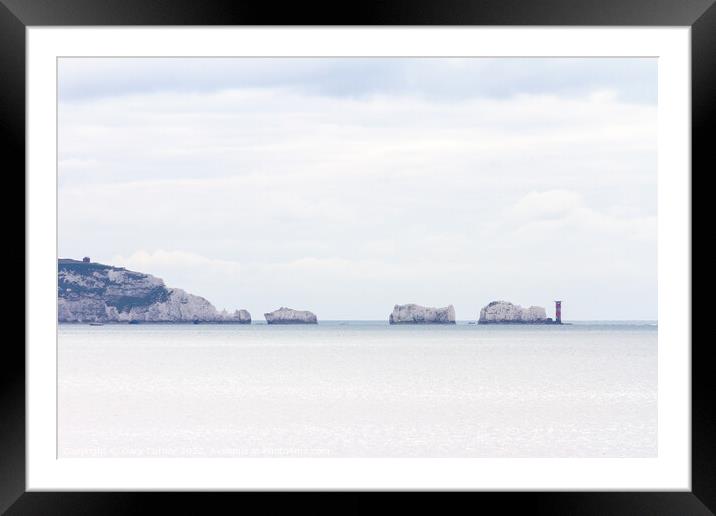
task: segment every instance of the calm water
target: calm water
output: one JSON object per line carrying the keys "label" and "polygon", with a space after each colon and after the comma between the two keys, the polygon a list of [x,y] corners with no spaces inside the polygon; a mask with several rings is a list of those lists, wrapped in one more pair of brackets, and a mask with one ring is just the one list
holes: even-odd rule
{"label": "calm water", "polygon": [[652,323],[576,323],[570,326],[390,326],[383,322],[330,322],[316,326],[218,325],[62,325],[59,329],[59,453],[61,457],[101,456],[422,457],[643,457],[657,455],[657,326]]}

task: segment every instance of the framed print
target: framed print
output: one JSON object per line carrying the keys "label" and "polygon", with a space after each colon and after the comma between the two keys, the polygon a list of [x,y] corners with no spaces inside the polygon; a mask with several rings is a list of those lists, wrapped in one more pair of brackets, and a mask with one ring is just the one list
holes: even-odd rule
{"label": "framed print", "polygon": [[[7,372],[3,380],[2,506],[10,514],[42,512],[76,513],[78,505],[92,503],[98,512],[124,512],[160,495],[134,491],[460,491],[545,513],[623,513],[710,514],[714,507],[712,385],[708,345],[692,338],[692,171],[712,161],[705,130],[713,119],[715,8],[710,1],[663,2],[658,6],[583,2],[505,5],[376,5],[348,19],[329,10],[270,10],[241,6],[143,3],[95,7],[70,1],[57,3],[3,1],[2,21],[4,143],[25,192],[25,339],[8,339]],[[181,502],[180,511],[198,511],[207,494]]]}

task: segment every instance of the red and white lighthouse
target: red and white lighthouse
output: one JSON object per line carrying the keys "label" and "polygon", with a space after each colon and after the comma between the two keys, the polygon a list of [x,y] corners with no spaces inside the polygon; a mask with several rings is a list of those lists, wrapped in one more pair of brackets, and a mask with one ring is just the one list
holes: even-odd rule
{"label": "red and white lighthouse", "polygon": [[562,301],[560,300],[556,300],[555,303],[555,321],[557,324],[561,324],[561,305]]}

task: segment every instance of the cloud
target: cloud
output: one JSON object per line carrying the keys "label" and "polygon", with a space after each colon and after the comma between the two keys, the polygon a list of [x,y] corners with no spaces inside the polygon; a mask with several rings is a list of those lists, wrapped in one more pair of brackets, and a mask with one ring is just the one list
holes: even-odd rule
{"label": "cloud", "polygon": [[583,208],[583,201],[580,195],[574,192],[563,190],[553,190],[545,192],[531,192],[522,198],[512,207],[512,214],[521,220],[531,221],[535,219],[543,220],[546,219],[558,219],[563,218]]}
{"label": "cloud", "polygon": [[[60,106],[60,186],[95,183],[192,179],[251,175],[259,181],[264,171],[283,182],[318,178],[329,179],[350,174],[398,181],[419,174],[427,178],[439,171],[460,172],[469,182],[476,171],[484,176],[504,168],[524,168],[523,173],[485,177],[480,180],[562,180],[569,182],[576,173],[599,173],[605,181],[648,181],[655,162],[655,107],[589,98],[567,100],[554,96],[520,96],[510,100],[478,99],[445,106],[417,97],[378,97],[359,99],[313,98],[275,89],[254,93],[230,91],[200,95],[164,94],[97,100]],[[94,166],[67,173],[73,163],[98,163]]]}
{"label": "cloud", "polygon": [[59,92],[61,101],[74,101],[92,98],[171,92],[183,93],[212,92],[230,89],[271,88],[280,87],[289,89],[303,95],[344,98],[372,96],[378,94],[394,96],[406,95],[419,96],[446,101],[456,101],[478,97],[506,98],[521,94],[557,94],[564,97],[579,97],[591,90],[612,90],[625,101],[656,103],[656,58],[315,58],[61,58],[59,65]]}
{"label": "cloud", "polygon": [[135,267],[141,270],[148,271],[156,267],[169,268],[186,268],[207,267],[218,269],[223,273],[227,273],[233,275],[239,275],[242,266],[239,263],[227,260],[222,260],[210,258],[193,253],[180,251],[172,251],[158,250],[151,252],[141,250],[135,252],[127,257],[119,256],[115,256],[112,260],[114,264],[130,267]]}
{"label": "cloud", "polygon": [[594,235],[604,234],[613,237],[619,236],[655,242],[657,233],[657,216],[647,216],[625,217],[602,212],[587,206],[581,195],[575,192],[563,190],[552,190],[544,192],[531,192],[519,200],[511,209],[511,214],[519,223],[518,233],[535,235],[539,238],[544,238],[548,234],[558,234],[563,236],[566,231],[576,231]]}

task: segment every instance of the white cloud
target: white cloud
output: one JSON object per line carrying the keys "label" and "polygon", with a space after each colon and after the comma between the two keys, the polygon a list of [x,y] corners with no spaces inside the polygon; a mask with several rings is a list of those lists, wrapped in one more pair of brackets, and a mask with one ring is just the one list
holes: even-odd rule
{"label": "white cloud", "polygon": [[537,220],[562,218],[583,208],[583,201],[580,195],[574,192],[563,190],[553,190],[545,192],[531,192],[523,197],[513,206],[512,211],[515,216],[522,220],[532,221]]}
{"label": "white cloud", "polygon": [[119,255],[115,256],[112,260],[115,265],[122,266],[133,267],[140,270],[149,271],[156,268],[185,268],[208,267],[218,269],[223,273],[227,273],[233,275],[239,275],[241,268],[241,264],[232,261],[209,258],[193,253],[178,251],[172,251],[158,250],[151,252],[140,250],[126,257]]}
{"label": "white cloud", "polygon": [[617,216],[590,208],[579,193],[563,190],[552,190],[545,192],[531,192],[518,201],[511,210],[512,215],[520,222],[519,232],[533,234],[540,232],[539,237],[544,238],[548,234],[563,233],[567,230],[579,231],[591,235],[605,234],[611,237],[625,237],[656,242],[657,228],[657,216]]}

